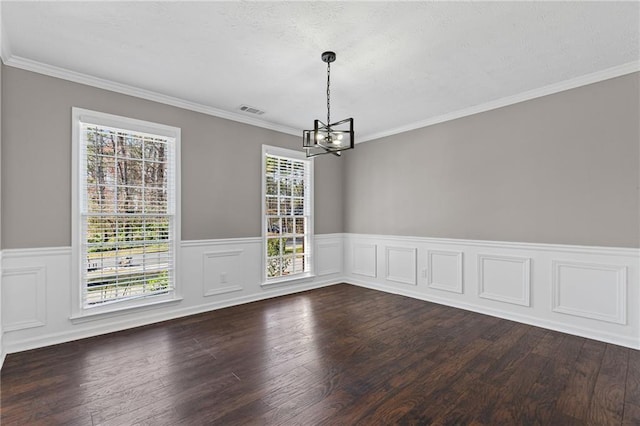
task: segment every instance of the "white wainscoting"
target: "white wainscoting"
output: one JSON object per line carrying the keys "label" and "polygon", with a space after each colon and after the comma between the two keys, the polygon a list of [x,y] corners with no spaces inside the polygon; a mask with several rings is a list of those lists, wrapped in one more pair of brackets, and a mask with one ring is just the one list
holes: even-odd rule
{"label": "white wainscoting", "polygon": [[417,260],[417,249],[410,247],[403,247],[385,246],[386,280],[404,284],[413,285],[417,284],[416,268]]}
{"label": "white wainscoting", "polygon": [[233,249],[235,250],[212,251],[203,253],[203,297],[234,292],[242,291],[246,285],[244,274],[244,265],[248,260],[244,249]]}
{"label": "white wainscoting", "polygon": [[526,306],[530,306],[530,267],[531,259],[511,256],[478,254],[478,290],[479,297],[498,301]]}
{"label": "white wainscoting", "polygon": [[180,275],[179,290],[182,300],[171,304],[154,306],[79,322],[71,322],[71,248],[66,247],[58,248],[4,250],[2,254],[2,324],[3,330],[2,351],[10,353],[78,339],[249,302],[297,292],[342,282],[342,248],[344,238],[342,234],[315,235],[315,257],[318,267],[314,278],[293,284],[283,283],[271,286],[261,286],[261,268],[262,238],[246,238],[215,240],[182,241],[180,252]]}
{"label": "white wainscoting", "polygon": [[178,317],[344,282],[491,315],[634,348],[640,349],[640,249],[630,249],[370,235],[356,234],[330,234],[315,236],[315,278],[293,284],[261,285],[262,238],[247,238],[182,242],[180,253],[180,302],[79,322],[70,322],[71,306],[70,289],[71,248],[56,248],[5,250],[1,253],[2,352],[10,353],[115,331]]}
{"label": "white wainscoting", "polygon": [[427,271],[426,275],[427,281],[427,285],[432,288],[457,293],[463,293],[463,252],[459,251],[443,250],[427,250],[427,263],[426,267]]}
{"label": "white wainscoting", "polygon": [[44,326],[46,322],[46,266],[41,265],[7,268],[2,269],[3,288],[2,323],[4,332]]}
{"label": "white wainscoting", "polygon": [[3,270],[2,265],[2,252],[0,249],[0,370],[2,367],[5,359],[6,353],[4,346],[3,340],[4,330],[3,332],[2,313],[2,305],[3,301],[2,296],[2,290],[3,286],[2,281],[2,274]]}
{"label": "white wainscoting", "polygon": [[[358,234],[345,234],[345,280],[349,283],[447,305],[633,348],[640,349],[640,250],[636,249],[446,239]],[[409,261],[410,253],[416,253],[417,265]],[[416,285],[407,285],[416,276]]]}
{"label": "white wainscoting", "polygon": [[319,276],[342,274],[343,266],[343,243],[342,238],[339,240],[316,240],[316,274]]}
{"label": "white wainscoting", "polygon": [[[627,288],[628,284],[626,266],[553,260],[553,311],[558,312],[626,325]],[[640,307],[640,303],[635,306]]]}
{"label": "white wainscoting", "polygon": [[352,249],[352,254],[350,264],[352,265],[350,270],[352,274],[360,275],[366,277],[373,278],[377,278],[377,245],[368,243],[355,243],[351,245]]}

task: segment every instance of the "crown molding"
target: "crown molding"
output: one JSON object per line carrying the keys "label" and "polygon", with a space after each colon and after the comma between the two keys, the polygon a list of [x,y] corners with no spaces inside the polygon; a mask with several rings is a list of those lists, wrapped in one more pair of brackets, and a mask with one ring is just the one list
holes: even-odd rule
{"label": "crown molding", "polygon": [[[205,105],[104,79],[12,55],[10,49],[3,26],[0,30],[0,57],[5,65],[107,90],[148,100],[246,124],[296,136],[300,135],[301,131],[292,127],[272,123]],[[467,108],[437,116],[384,131],[362,136],[355,142],[357,144],[375,140],[449,121],[511,105],[617,77],[640,71],[640,60],[623,64],[574,78]]]}
{"label": "crown molding", "polygon": [[560,82],[552,84],[535,89],[467,108],[398,127],[389,130],[367,135],[359,139],[356,143],[361,143],[386,137],[464,117],[492,110],[560,92],[636,72],[640,71],[640,61],[634,61],[628,63],[606,69]]}
{"label": "crown molding", "polygon": [[151,91],[104,79],[35,61],[10,54],[7,43],[3,44],[3,61],[5,65],[86,85],[148,100],[209,115],[279,132],[298,136],[302,134],[301,130],[282,125],[276,124],[220,109]]}

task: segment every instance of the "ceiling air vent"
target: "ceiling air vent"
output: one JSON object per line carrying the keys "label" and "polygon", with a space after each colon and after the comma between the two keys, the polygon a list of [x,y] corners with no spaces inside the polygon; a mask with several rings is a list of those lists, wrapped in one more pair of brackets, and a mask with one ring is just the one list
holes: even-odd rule
{"label": "ceiling air vent", "polygon": [[239,110],[244,112],[257,115],[261,115],[265,113],[265,111],[263,111],[257,108],[246,105],[241,105],[239,108]]}

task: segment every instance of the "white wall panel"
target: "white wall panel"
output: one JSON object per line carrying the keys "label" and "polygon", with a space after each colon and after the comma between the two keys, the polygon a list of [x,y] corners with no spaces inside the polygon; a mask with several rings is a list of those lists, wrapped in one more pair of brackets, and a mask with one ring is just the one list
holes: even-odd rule
{"label": "white wall panel", "polygon": [[46,323],[46,266],[35,266],[7,268],[3,268],[2,289],[2,323],[4,332],[13,331],[36,327],[43,327]]}
{"label": "white wall panel", "polygon": [[413,285],[417,284],[416,270],[417,256],[417,251],[415,248],[407,247],[402,247],[386,246],[385,249],[386,280],[399,283]]}
{"label": "white wall panel", "polygon": [[315,260],[316,269],[316,273],[318,276],[322,276],[334,274],[342,274],[343,264],[343,242],[341,237],[340,239],[316,242]]}
{"label": "white wall panel", "polygon": [[431,288],[448,291],[456,293],[463,293],[463,252],[459,251],[431,250],[427,250],[427,285]]}
{"label": "white wall panel", "polygon": [[4,330],[3,332],[2,313],[2,287],[3,289],[2,280],[2,252],[0,249],[0,369],[2,368],[6,355],[6,351],[5,351],[3,342],[3,338]]}
{"label": "white wall panel", "polygon": [[509,256],[480,254],[478,257],[478,270],[479,296],[486,299],[526,306],[530,306],[530,265],[531,259]]}
{"label": "white wall panel", "polygon": [[206,252],[202,254],[203,266],[203,296],[210,296],[238,291],[242,291],[244,283],[243,254],[244,250],[240,249],[216,251]]}
{"label": "white wall panel", "polygon": [[626,295],[627,279],[627,266],[613,265],[607,265],[553,260],[553,311],[562,313],[621,324],[626,324],[626,313],[627,299]]}
{"label": "white wall panel", "polygon": [[351,272],[358,275],[374,278],[377,276],[377,245],[368,243],[353,243],[353,249],[352,264]]}

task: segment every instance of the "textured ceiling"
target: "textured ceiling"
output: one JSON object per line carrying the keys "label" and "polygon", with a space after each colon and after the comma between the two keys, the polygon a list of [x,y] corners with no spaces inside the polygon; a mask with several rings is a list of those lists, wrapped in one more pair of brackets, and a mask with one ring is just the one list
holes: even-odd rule
{"label": "textured ceiling", "polygon": [[326,117],[326,65],[319,59],[323,50],[335,50],[339,58],[332,66],[332,119],[354,117],[357,139],[369,139],[452,113],[639,60],[640,2],[372,2],[19,2],[1,2],[3,57],[6,63],[40,63],[139,88],[243,116],[237,109],[243,103],[267,111],[257,119],[294,132],[311,127],[313,119]]}

